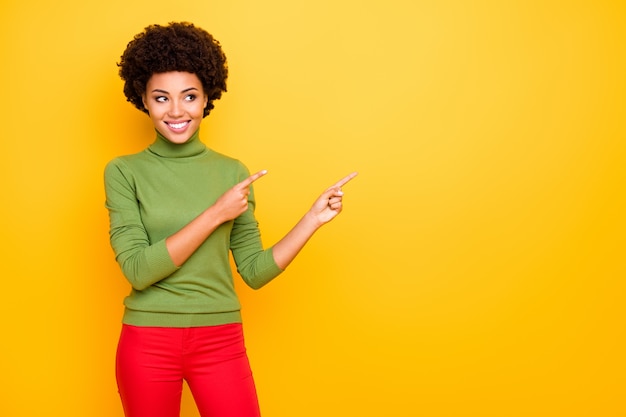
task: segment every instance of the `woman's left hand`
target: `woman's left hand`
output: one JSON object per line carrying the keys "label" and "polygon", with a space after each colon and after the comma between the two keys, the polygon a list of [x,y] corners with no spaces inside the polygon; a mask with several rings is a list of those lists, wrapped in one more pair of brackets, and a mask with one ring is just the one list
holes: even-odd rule
{"label": "woman's left hand", "polygon": [[340,188],[357,175],[357,173],[353,172],[330,187],[318,198],[310,209],[300,221],[278,242],[273,246],[273,254],[276,264],[283,270],[287,267],[296,256],[319,227],[327,223],[337,216],[342,211],[343,205],[342,199],[344,194]]}
{"label": "woman's left hand", "polygon": [[327,223],[337,216],[342,211],[343,205],[343,194],[342,187],[356,176],[358,172],[353,172],[342,179],[330,187],[318,198],[310,209],[309,213],[315,217],[320,224],[324,224]]}

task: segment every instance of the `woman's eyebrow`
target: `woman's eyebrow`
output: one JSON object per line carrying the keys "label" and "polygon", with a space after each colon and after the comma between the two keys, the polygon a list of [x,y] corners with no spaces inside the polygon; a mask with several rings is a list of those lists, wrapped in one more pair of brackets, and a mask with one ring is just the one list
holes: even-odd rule
{"label": "woman's eyebrow", "polygon": [[[169,94],[169,92],[165,90],[159,89],[155,89],[151,91],[154,93],[156,92],[158,93]],[[199,90],[195,87],[190,87],[181,91],[181,93],[185,93],[193,90],[197,91]]]}

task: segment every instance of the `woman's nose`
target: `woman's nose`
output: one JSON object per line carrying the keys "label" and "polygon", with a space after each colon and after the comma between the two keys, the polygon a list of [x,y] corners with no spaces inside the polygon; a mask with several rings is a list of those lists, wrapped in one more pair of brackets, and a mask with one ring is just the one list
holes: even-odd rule
{"label": "woman's nose", "polygon": [[169,110],[168,112],[171,117],[175,117],[182,116],[184,112],[183,110],[183,106],[179,103],[178,102],[173,100],[170,105]]}

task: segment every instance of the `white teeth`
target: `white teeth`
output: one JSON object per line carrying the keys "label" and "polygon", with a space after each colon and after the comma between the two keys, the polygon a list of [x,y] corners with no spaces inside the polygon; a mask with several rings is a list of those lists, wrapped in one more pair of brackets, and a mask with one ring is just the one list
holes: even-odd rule
{"label": "white teeth", "polygon": [[175,123],[171,123],[168,125],[175,129],[180,129],[184,127],[188,122],[181,122],[183,123],[179,123],[173,124]]}

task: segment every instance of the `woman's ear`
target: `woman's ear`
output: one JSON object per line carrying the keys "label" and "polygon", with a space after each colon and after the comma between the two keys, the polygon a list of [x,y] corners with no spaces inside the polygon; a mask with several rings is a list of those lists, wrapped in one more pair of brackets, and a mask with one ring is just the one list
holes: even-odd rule
{"label": "woman's ear", "polygon": [[143,107],[143,111],[147,114],[149,115],[150,114],[148,109],[147,102],[147,98],[145,93],[141,95]]}

